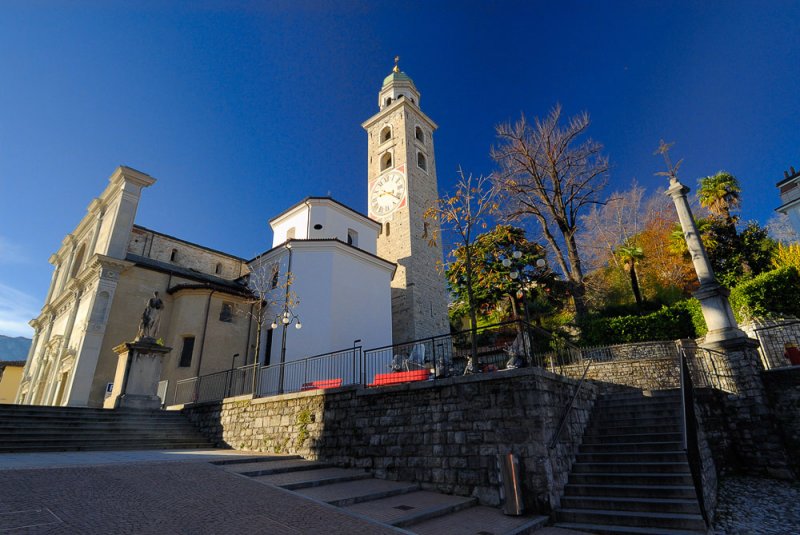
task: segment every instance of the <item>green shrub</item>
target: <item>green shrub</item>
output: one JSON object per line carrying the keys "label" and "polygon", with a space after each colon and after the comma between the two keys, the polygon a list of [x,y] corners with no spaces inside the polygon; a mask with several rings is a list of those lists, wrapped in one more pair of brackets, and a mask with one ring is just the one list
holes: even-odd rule
{"label": "green shrub", "polygon": [[704,318],[699,300],[695,298],[691,298],[674,304],[672,308],[682,308],[687,311],[691,318],[696,336],[699,337],[704,336],[707,332],[707,326]]}
{"label": "green shrub", "polygon": [[681,338],[696,338],[696,333],[689,307],[676,305],[672,307],[664,307],[660,310],[643,316],[633,315],[602,318],[595,317],[588,320],[581,325],[581,345],[608,345],[626,343],[665,340],[673,340]]}
{"label": "green shrub", "polygon": [[800,316],[800,273],[796,267],[790,266],[763,273],[739,285],[730,292],[730,303],[737,321],[741,321],[754,317],[764,317],[777,315],[786,316]]}

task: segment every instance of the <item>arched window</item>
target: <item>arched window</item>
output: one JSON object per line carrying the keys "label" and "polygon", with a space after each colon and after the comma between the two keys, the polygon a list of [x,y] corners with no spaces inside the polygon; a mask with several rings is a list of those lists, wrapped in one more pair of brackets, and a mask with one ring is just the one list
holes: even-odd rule
{"label": "arched window", "polygon": [[74,277],[78,273],[83,262],[84,254],[86,249],[85,244],[82,244],[78,250],[78,252],[75,256],[73,262],[71,277]]}
{"label": "arched window", "polygon": [[174,248],[173,248],[171,252],[170,259],[171,262],[175,262],[177,259],[178,250]]}
{"label": "arched window", "polygon": [[381,159],[381,163],[380,170],[383,171],[391,168],[392,166],[392,153],[388,152],[382,156]]}
{"label": "arched window", "polygon": [[220,274],[222,270],[222,265],[221,263],[217,263],[215,267],[215,274]]}
{"label": "arched window", "polygon": [[426,158],[424,154],[420,152],[418,152],[417,157],[417,163],[419,168],[423,170],[427,170],[427,165]]}
{"label": "arched window", "polygon": [[415,131],[415,138],[419,141],[424,143],[424,133],[420,126],[416,126]]}
{"label": "arched window", "polygon": [[385,103],[386,106],[390,105],[392,103],[392,99],[393,98],[390,97],[386,98]]}
{"label": "arched window", "polygon": [[380,137],[380,142],[382,143],[390,140],[392,136],[392,133],[391,126],[387,125],[381,130]]}
{"label": "arched window", "polygon": [[353,229],[348,229],[347,234],[347,241],[348,245],[351,245],[357,247],[358,245],[358,232]]}

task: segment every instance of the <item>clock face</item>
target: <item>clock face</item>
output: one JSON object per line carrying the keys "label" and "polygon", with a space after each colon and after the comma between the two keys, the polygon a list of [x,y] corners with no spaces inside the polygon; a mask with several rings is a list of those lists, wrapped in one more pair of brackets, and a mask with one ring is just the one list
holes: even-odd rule
{"label": "clock face", "polygon": [[385,218],[405,203],[406,193],[406,180],[404,175],[401,171],[394,170],[377,178],[370,188],[369,197],[369,207],[370,215],[379,218]]}

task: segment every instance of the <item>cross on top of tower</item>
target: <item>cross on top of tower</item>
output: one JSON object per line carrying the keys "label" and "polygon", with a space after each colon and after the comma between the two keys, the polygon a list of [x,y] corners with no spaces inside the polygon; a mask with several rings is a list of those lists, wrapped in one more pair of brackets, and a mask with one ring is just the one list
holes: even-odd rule
{"label": "cross on top of tower", "polygon": [[400,58],[398,54],[394,59],[394,63],[393,72],[398,73],[400,72],[399,67],[399,62]]}

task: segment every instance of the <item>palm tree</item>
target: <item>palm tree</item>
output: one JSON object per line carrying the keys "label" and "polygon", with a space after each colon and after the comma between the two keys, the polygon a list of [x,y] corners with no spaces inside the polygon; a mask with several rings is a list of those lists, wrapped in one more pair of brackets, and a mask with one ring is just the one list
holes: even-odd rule
{"label": "palm tree", "polygon": [[741,189],[737,179],[732,175],[724,171],[720,171],[712,176],[708,176],[699,180],[699,188],[697,193],[698,199],[701,205],[706,208],[714,215],[722,218],[729,224],[734,224],[731,214],[731,210],[739,207]]}
{"label": "palm tree", "polygon": [[639,287],[638,278],[635,265],[637,261],[644,258],[644,254],[641,247],[632,243],[629,242],[617,248],[616,254],[622,261],[625,269],[629,274],[633,293],[636,301],[637,307],[641,308],[643,301]]}

